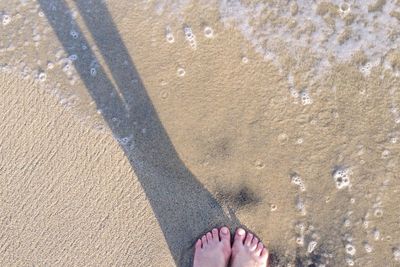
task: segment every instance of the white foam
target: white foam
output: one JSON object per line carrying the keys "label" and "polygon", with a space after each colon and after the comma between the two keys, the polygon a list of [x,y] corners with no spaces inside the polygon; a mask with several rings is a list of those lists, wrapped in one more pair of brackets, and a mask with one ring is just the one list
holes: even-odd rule
{"label": "white foam", "polygon": [[368,10],[368,5],[373,1],[357,0],[345,3],[339,0],[334,0],[326,2],[336,6],[339,15],[320,12],[322,2],[311,0],[298,0],[289,5],[284,5],[279,1],[256,1],[222,0],[219,5],[219,9],[221,20],[227,28],[235,28],[245,37],[257,52],[283,70],[283,64],[281,58],[289,55],[297,64],[284,67],[290,67],[290,71],[304,69],[305,65],[313,76],[323,73],[332,65],[328,57],[332,57],[335,62],[345,62],[350,60],[356,52],[362,51],[370,61],[366,66],[362,66],[360,70],[364,75],[368,75],[373,67],[380,64],[380,58],[384,57],[390,50],[399,48],[399,21],[390,15],[392,11],[398,11],[400,7],[396,5],[395,0],[387,1],[381,10],[376,11]]}
{"label": "white foam", "polygon": [[312,241],[308,244],[307,251],[308,253],[312,253],[315,249],[317,245],[317,242],[316,241]]}
{"label": "white foam", "polygon": [[345,248],[346,253],[352,256],[354,256],[356,252],[356,248],[351,244],[347,244],[346,243]]}
{"label": "white foam", "polygon": [[394,248],[393,250],[393,254],[394,260],[400,262],[400,248]]}
{"label": "white foam", "polygon": [[3,14],[2,17],[2,23],[4,26],[9,24],[11,21],[11,16],[7,15],[8,14]]}
{"label": "white foam", "polygon": [[191,28],[192,27],[186,26],[184,26],[184,32],[186,41],[187,41],[192,49],[195,50],[197,49],[197,44],[196,37]]}
{"label": "white foam", "polygon": [[350,186],[350,176],[352,173],[351,169],[347,168],[338,168],[333,174],[333,179],[337,188],[338,189],[342,189]]}

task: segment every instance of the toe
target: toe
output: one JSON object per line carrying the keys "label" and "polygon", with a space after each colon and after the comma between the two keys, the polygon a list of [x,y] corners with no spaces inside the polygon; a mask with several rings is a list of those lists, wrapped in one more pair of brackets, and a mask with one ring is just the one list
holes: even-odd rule
{"label": "toe", "polygon": [[229,244],[230,246],[230,238],[231,238],[229,229],[226,227],[222,227],[219,232],[221,241]]}
{"label": "toe", "polygon": [[203,235],[201,239],[202,243],[202,247],[204,248],[207,244],[207,239],[205,235]]}
{"label": "toe", "polygon": [[269,254],[268,250],[264,247],[261,252],[261,256],[260,254],[261,259],[266,261],[268,260],[268,256]]}
{"label": "toe", "polygon": [[211,232],[208,232],[206,235],[207,242],[210,243],[212,240],[212,236]]}
{"label": "toe", "polygon": [[197,250],[201,249],[202,243],[201,239],[198,239],[195,245],[195,250]]}
{"label": "toe", "polygon": [[235,241],[242,244],[242,246],[245,238],[245,235],[246,233],[244,229],[240,228],[238,228],[235,235]]}
{"label": "toe", "polygon": [[249,232],[248,232],[246,236],[246,238],[244,244],[249,247],[251,244],[253,238],[253,234]]}
{"label": "toe", "polygon": [[260,255],[264,247],[262,243],[260,242],[259,242],[256,248],[255,252],[257,256],[261,256]]}
{"label": "toe", "polygon": [[212,229],[212,237],[214,241],[219,241],[219,237],[218,230],[219,229],[216,228]]}
{"label": "toe", "polygon": [[254,251],[255,250],[257,246],[259,241],[257,237],[254,237],[251,243],[249,248],[250,248],[251,251]]}

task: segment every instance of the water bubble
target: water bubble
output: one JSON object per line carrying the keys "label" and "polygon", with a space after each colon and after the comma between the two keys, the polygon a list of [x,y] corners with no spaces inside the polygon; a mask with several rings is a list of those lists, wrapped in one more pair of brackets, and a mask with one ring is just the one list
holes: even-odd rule
{"label": "water bubble", "polygon": [[350,180],[351,170],[346,168],[340,168],[336,170],[335,171],[333,174],[333,178],[335,182],[337,189],[342,189],[346,187],[350,186]]}
{"label": "water bubble", "polygon": [[303,89],[300,93],[300,97],[302,105],[308,105],[312,104],[313,101],[312,100],[309,94],[306,89]]}
{"label": "water bubble", "polygon": [[54,67],[55,66],[54,63],[53,63],[49,61],[47,64],[47,69],[52,70]]}
{"label": "water bubble", "polygon": [[212,28],[208,26],[206,26],[203,31],[205,36],[205,37],[209,38],[213,38],[213,35],[214,33]]}
{"label": "water bubble", "polygon": [[69,56],[68,59],[72,61],[76,61],[78,58],[79,57],[75,54],[73,54]]}
{"label": "water bubble", "polygon": [[184,29],[185,39],[188,41],[191,48],[195,50],[197,48],[197,44],[195,35],[193,34],[192,30],[189,26],[185,26]]}
{"label": "water bubble", "polygon": [[38,76],[38,78],[40,82],[44,82],[46,80],[47,76],[45,72],[40,72]]}
{"label": "water bubble", "polygon": [[304,138],[299,138],[296,140],[296,144],[302,144],[304,140],[302,139]]}
{"label": "water bubble", "polygon": [[377,217],[382,217],[383,215],[383,210],[381,209],[376,209],[374,212],[374,216]]}
{"label": "water bubble", "polygon": [[297,237],[296,238],[296,244],[300,246],[304,246],[304,237],[303,236],[299,236]]}
{"label": "water bubble", "polygon": [[249,60],[247,57],[243,56],[242,59],[242,63],[246,64],[250,61]]}
{"label": "water bubble", "polygon": [[306,190],[305,187],[304,183],[302,179],[297,173],[294,173],[290,175],[291,183],[295,185],[299,186],[300,190],[304,192]]}
{"label": "water bubble", "polygon": [[5,14],[2,16],[2,23],[4,26],[9,24],[11,21],[11,17],[9,15]]}
{"label": "water bubble", "polygon": [[346,253],[352,256],[355,255],[356,251],[355,247],[351,244],[347,244],[346,243],[345,248]]}
{"label": "water bubble", "polygon": [[366,242],[364,244],[364,248],[367,253],[371,253],[373,251],[373,247]]}
{"label": "water bubble", "polygon": [[277,209],[277,205],[273,204],[270,205],[270,210],[272,211],[276,211]]}
{"label": "water bubble", "polygon": [[185,74],[186,73],[184,69],[182,68],[178,68],[177,70],[177,74],[179,77],[183,77]]}
{"label": "water bubble", "polygon": [[96,68],[91,68],[90,71],[90,75],[94,77],[95,76],[97,75],[97,71]]}
{"label": "water bubble", "polygon": [[175,39],[172,33],[170,32],[166,34],[166,41],[169,43],[174,43],[175,41]]}
{"label": "water bubble", "polygon": [[265,167],[265,164],[260,160],[256,160],[254,164],[257,169],[261,169]]}
{"label": "water bubble", "polygon": [[71,35],[73,39],[77,39],[78,38],[78,34],[75,30],[71,30],[70,32],[70,36]]}

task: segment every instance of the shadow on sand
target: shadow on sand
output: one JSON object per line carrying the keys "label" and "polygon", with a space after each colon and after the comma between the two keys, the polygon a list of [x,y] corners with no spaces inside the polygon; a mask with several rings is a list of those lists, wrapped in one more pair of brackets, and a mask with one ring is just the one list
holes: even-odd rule
{"label": "shadow on sand", "polygon": [[[103,1],[95,1],[81,0],[75,2],[86,25],[108,67],[115,82],[116,86],[107,78],[104,68],[97,64],[96,75],[91,74],[91,66],[98,61],[83,33],[73,18],[65,1],[39,0],[40,5],[49,22],[68,55],[77,55],[78,59],[74,63],[75,67],[91,96],[96,103],[114,136],[123,140],[121,145],[144,190],[165,237],[175,262],[177,266],[190,266],[193,253],[193,245],[197,238],[212,227],[224,225],[238,226],[239,222],[233,214],[227,215],[216,200],[186,167],[180,159],[160,121],[132,60],[122,40],[106,6]],[[71,38],[71,30],[76,32],[75,38]]]}

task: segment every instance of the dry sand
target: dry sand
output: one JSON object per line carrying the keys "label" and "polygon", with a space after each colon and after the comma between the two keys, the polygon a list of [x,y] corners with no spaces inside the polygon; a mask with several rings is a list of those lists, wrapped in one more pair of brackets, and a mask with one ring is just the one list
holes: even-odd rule
{"label": "dry sand", "polygon": [[[281,65],[262,56],[240,27],[225,27],[217,4],[210,0],[187,6],[187,1],[158,1],[146,3],[129,1],[105,2],[76,1],[63,5],[44,1],[2,5],[12,19],[4,29],[8,37],[2,37],[1,65],[2,69],[0,190],[0,261],[2,265],[153,266],[190,266],[193,241],[212,227],[226,224],[233,228],[242,225],[254,231],[270,248],[273,266],[398,266],[400,261],[400,167],[399,163],[400,79],[394,72],[400,66],[397,53],[384,54],[391,64],[391,70],[381,64],[367,71],[360,69],[362,54],[341,63],[329,59],[331,66],[316,76],[309,71],[315,51],[304,50],[298,58],[284,54],[286,47],[276,46]],[[349,179],[349,185],[339,190],[334,180],[342,170],[342,180]],[[209,25],[214,33],[211,39],[202,32]],[[188,25],[195,35],[195,43],[187,38]]]}

